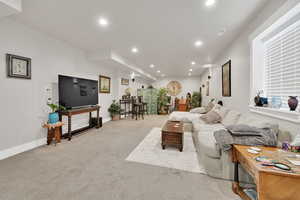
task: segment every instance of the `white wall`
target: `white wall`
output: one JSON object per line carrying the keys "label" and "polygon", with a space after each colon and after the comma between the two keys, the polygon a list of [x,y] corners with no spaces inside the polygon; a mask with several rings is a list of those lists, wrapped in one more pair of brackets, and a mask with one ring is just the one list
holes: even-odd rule
{"label": "white wall", "polygon": [[152,85],[153,87],[158,89],[161,88],[166,88],[168,83],[171,81],[177,81],[181,84],[182,88],[182,89],[181,93],[176,96],[179,98],[183,97],[185,98],[187,93],[190,92],[191,94],[194,92],[199,92],[200,84],[200,77],[167,77],[158,80],[152,83]]}
{"label": "white wall", "polygon": [[[298,125],[280,120],[251,113],[249,113],[249,105],[253,100],[255,96],[250,96],[250,66],[251,62],[250,43],[249,38],[251,34],[255,31],[287,1],[281,0],[277,0],[269,3],[244,30],[236,40],[228,47],[226,49],[225,53],[219,56],[214,63],[218,66],[211,68],[201,75],[201,85],[206,83],[207,77],[209,75],[213,76],[210,82],[210,97],[204,97],[204,103],[206,103],[212,98],[223,100],[225,106],[239,111],[245,114],[250,114],[256,118],[267,119],[279,123],[282,129],[289,130],[295,134],[299,129]],[[231,60],[232,68],[232,97],[222,97],[222,70],[221,66],[229,60]]]}
{"label": "white wall", "polygon": [[[0,140],[0,151],[9,148],[40,139],[46,137],[46,130],[41,129],[41,124],[47,120],[46,92],[45,89],[51,85],[57,85],[57,78],[58,74],[62,74],[73,75],[97,80],[99,74],[110,76],[112,80],[111,94],[99,94],[99,102],[101,107],[101,116],[105,119],[110,117],[107,109],[113,98],[118,95],[118,87],[119,83],[114,70],[110,68],[89,62],[85,57],[85,53],[65,43],[47,36],[47,35],[7,18],[3,18],[0,22],[0,90],[1,91],[0,106],[1,113],[0,118],[1,129]],[[6,71],[5,54],[9,53],[32,58],[32,80],[6,78]],[[87,118],[77,120],[74,126],[83,124],[87,122]]]}

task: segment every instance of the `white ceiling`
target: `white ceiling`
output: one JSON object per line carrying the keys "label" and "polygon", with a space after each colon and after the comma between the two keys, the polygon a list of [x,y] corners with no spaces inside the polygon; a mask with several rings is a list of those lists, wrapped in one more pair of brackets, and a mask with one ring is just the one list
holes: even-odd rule
{"label": "white ceiling", "polygon": [[[156,69],[169,76],[187,76],[191,60],[196,61],[198,65],[194,66],[193,75],[199,75],[203,70],[202,65],[213,61],[236,36],[264,5],[272,0],[217,0],[217,4],[209,9],[205,5],[205,0],[23,0],[23,12],[13,17],[22,22],[39,29],[55,37],[65,41],[90,53],[105,50],[113,51],[128,60],[133,64],[152,75],[157,76]],[[98,17],[106,17],[111,23],[109,27],[103,28],[98,25]],[[194,48],[194,42],[199,39],[205,43],[201,48]],[[139,54],[132,54],[130,50],[135,45],[139,50]],[[218,36],[218,32],[224,28],[228,31],[222,36]],[[150,69],[149,64],[155,64],[156,68]]]}

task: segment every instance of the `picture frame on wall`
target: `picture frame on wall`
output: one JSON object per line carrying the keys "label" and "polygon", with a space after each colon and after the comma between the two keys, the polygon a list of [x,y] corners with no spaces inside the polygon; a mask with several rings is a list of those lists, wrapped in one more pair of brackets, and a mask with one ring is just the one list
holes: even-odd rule
{"label": "picture frame on wall", "polygon": [[231,97],[231,60],[230,60],[222,66],[222,96],[225,97]]}
{"label": "picture frame on wall", "polygon": [[100,75],[99,78],[99,93],[110,93],[111,82],[111,78],[109,77]]}
{"label": "picture frame on wall", "polygon": [[11,54],[6,54],[7,73],[7,77],[15,78],[30,79],[31,79],[31,58],[24,57]]}
{"label": "picture frame on wall", "polygon": [[129,79],[122,78],[121,81],[121,85],[129,85]]}

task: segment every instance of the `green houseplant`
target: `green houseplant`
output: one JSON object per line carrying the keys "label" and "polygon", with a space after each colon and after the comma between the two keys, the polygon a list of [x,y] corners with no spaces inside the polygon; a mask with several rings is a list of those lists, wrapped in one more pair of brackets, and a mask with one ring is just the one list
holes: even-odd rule
{"label": "green houseplant", "polygon": [[168,92],[166,88],[160,88],[158,94],[158,99],[157,103],[158,107],[158,114],[166,114],[167,112],[167,106],[169,102],[169,99],[167,95]]}
{"label": "green houseplant", "polygon": [[121,119],[120,118],[120,114],[121,108],[119,104],[119,103],[116,102],[116,100],[113,100],[113,102],[108,109],[108,111],[111,115],[113,121]]}
{"label": "green houseplant", "polygon": [[201,105],[201,96],[200,92],[193,92],[192,97],[192,108],[200,107]]}
{"label": "green houseplant", "polygon": [[50,103],[52,104],[47,104],[49,108],[50,108],[52,112],[50,113],[49,114],[48,119],[48,123],[53,124],[57,123],[59,120],[59,118],[58,111],[62,110],[66,110],[67,109],[63,106],[56,104]]}

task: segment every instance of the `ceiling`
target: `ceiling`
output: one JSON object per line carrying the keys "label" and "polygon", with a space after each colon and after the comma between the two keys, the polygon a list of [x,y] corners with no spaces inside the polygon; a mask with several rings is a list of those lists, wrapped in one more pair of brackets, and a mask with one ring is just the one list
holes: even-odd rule
{"label": "ceiling", "polygon": [[[105,50],[109,50],[115,52],[146,72],[158,77],[157,69],[167,76],[187,76],[191,61],[198,63],[193,66],[193,75],[199,75],[203,70],[202,65],[213,62],[216,57],[228,46],[257,12],[270,0],[218,0],[216,5],[209,8],[205,6],[205,0],[90,0],[23,0],[23,12],[14,16],[16,20],[20,21],[67,42],[90,53]],[[104,28],[98,25],[98,20],[102,16],[109,20],[110,25]],[[195,48],[194,43],[197,39],[203,41],[203,47]],[[133,45],[140,50],[136,55],[131,52]],[[225,28],[225,34],[219,37],[218,33]],[[149,64],[154,64],[156,68],[150,69]]]}

